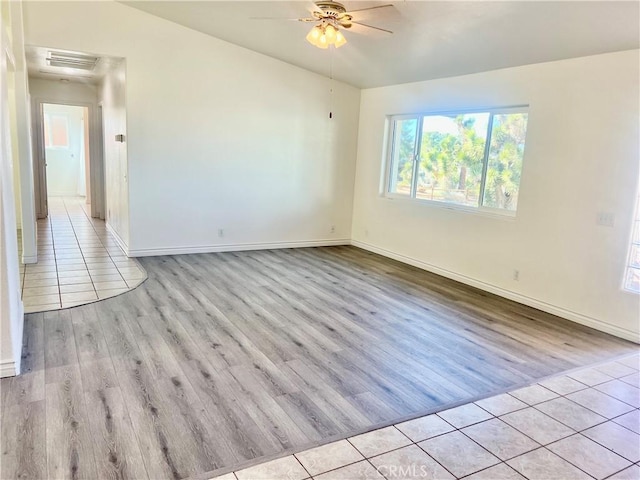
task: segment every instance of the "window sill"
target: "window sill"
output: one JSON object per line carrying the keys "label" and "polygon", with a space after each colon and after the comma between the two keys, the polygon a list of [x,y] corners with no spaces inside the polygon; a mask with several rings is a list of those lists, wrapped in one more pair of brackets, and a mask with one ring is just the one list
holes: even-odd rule
{"label": "window sill", "polygon": [[621,289],[622,293],[634,296],[636,297],[640,295],[640,292],[633,290],[627,288],[623,286]]}
{"label": "window sill", "polygon": [[405,196],[395,195],[387,193],[380,196],[386,200],[397,202],[404,204],[410,204],[433,208],[449,210],[461,213],[481,216],[496,219],[511,221],[515,221],[517,212],[515,211],[505,211],[483,207],[473,207],[451,203],[440,202],[431,200],[410,198]]}

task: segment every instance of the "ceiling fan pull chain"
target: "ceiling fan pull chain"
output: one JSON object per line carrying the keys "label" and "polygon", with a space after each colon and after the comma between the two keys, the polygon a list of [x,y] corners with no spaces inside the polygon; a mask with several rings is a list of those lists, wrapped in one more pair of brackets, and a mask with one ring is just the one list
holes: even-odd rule
{"label": "ceiling fan pull chain", "polygon": [[333,49],[329,49],[330,69],[330,89],[329,108],[330,112],[329,113],[329,118],[332,119],[333,117],[332,111],[333,103]]}

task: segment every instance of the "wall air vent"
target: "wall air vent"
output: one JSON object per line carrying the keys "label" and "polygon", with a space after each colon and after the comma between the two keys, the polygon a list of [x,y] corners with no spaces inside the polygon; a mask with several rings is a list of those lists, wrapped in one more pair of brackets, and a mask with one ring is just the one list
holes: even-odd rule
{"label": "wall air vent", "polygon": [[93,70],[98,62],[99,58],[94,56],[61,52],[49,51],[46,59],[48,66],[70,68],[84,70]]}

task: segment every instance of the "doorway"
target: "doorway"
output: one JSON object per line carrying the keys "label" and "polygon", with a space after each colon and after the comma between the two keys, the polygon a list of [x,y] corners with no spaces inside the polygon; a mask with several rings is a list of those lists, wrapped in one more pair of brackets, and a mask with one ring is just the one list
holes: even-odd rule
{"label": "doorway", "polygon": [[96,109],[94,104],[68,103],[36,99],[34,105],[34,144],[36,155],[34,155],[34,187],[37,219],[47,218],[49,213],[48,197],[82,197],[89,207],[91,217],[104,219],[104,182],[102,153],[99,149],[101,133],[95,119]]}
{"label": "doorway", "polygon": [[80,197],[85,201],[90,198],[88,194],[90,173],[89,128],[88,122],[89,118],[88,107],[84,106],[65,105],[44,103],[42,107],[43,139],[46,173],[46,197]]}

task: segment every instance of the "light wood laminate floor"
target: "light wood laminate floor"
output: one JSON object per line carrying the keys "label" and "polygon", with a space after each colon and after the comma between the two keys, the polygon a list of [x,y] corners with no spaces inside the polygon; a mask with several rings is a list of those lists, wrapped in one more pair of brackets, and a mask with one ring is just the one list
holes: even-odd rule
{"label": "light wood laminate floor", "polygon": [[429,480],[566,480],[573,479],[640,480],[640,388],[640,352],[620,359],[550,377],[542,382],[450,409],[330,443],[217,477],[214,480],[312,480],[355,480],[359,479],[378,480],[418,479]]}
{"label": "light wood laminate floor", "polygon": [[353,247],[332,247],[304,249],[156,257],[141,260],[150,278],[133,291],[111,299],[66,310],[27,315],[23,351],[23,376],[0,381],[2,400],[2,450],[0,478],[202,478],[264,459],[295,451],[529,383],[549,375],[637,351],[636,345]]}

